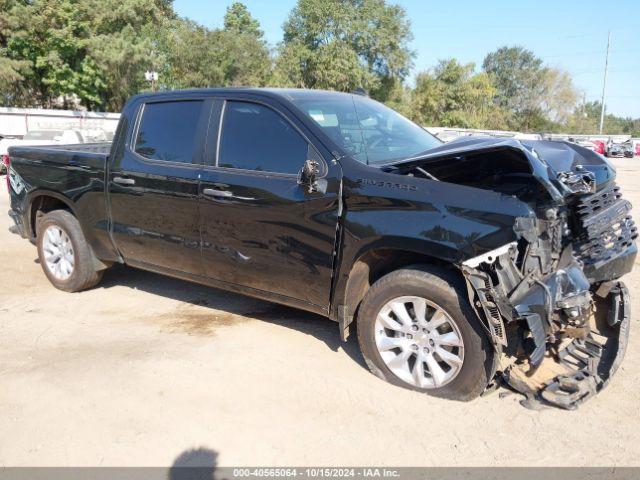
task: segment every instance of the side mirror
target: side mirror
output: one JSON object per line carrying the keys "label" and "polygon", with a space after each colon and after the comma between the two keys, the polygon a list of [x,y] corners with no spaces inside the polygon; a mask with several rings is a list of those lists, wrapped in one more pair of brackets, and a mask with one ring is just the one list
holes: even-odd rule
{"label": "side mirror", "polygon": [[298,183],[299,185],[307,187],[308,193],[313,193],[318,191],[318,182],[317,178],[320,172],[320,165],[318,161],[309,159],[305,161],[305,162],[298,176]]}

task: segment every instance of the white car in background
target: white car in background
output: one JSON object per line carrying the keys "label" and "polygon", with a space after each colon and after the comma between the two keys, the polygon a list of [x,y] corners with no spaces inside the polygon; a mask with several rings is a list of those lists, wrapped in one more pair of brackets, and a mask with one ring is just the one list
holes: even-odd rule
{"label": "white car in background", "polygon": [[50,145],[74,144],[85,143],[84,138],[80,131],[74,130],[33,130],[26,133],[22,139],[16,138],[5,138],[0,140],[0,170],[0,174],[4,173],[6,169],[6,165],[5,158],[8,153],[8,148],[14,146],[27,146]]}

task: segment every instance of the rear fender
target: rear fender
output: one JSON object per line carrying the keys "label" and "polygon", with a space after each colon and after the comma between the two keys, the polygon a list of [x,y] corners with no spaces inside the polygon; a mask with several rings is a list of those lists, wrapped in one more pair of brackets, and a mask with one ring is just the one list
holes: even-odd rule
{"label": "rear fender", "polygon": [[52,198],[64,204],[68,209],[76,218],[78,217],[75,205],[73,204],[72,200],[57,192],[44,189],[37,189],[26,194],[24,217],[26,221],[25,225],[30,238],[35,238],[37,234],[36,227],[37,218],[33,218],[34,212],[34,206],[37,207],[43,198]]}

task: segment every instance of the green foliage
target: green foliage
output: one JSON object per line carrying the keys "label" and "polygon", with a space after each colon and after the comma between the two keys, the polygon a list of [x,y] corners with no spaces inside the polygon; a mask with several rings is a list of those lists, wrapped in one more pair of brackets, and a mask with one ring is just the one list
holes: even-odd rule
{"label": "green foliage", "polygon": [[222,30],[209,30],[189,20],[178,19],[173,21],[160,49],[165,52],[165,61],[161,76],[161,83],[166,88],[187,88],[225,86],[264,86],[269,78],[271,62],[268,49],[257,29],[238,31],[236,23],[231,22],[231,26]]}
{"label": "green foliage", "polygon": [[[146,69],[160,72],[159,88],[166,89],[223,86],[280,86],[352,91],[361,86],[373,96],[421,124],[469,128],[586,133],[598,132],[600,113],[599,102],[582,104],[568,72],[546,66],[534,53],[521,47],[503,47],[486,55],[479,73],[473,64],[461,64],[454,59],[442,60],[432,69],[417,74],[414,88],[406,80],[412,65],[410,22],[402,8],[385,0],[298,0],[284,25],[284,37],[274,53],[270,51],[259,24],[242,2],[233,2],[226,10],[223,29],[210,29],[175,15],[172,0],[0,0],[0,105],[34,107],[85,107],[89,109],[119,111],[129,96],[151,88],[143,76]],[[640,120],[605,115],[604,133],[622,133],[640,136]]]}
{"label": "green foliage", "polygon": [[167,10],[167,3],[156,0],[84,0],[83,3],[93,12],[91,26],[94,33],[88,43],[88,53],[101,70],[105,85],[102,91],[102,104],[109,110],[120,110],[130,95],[146,88],[147,84],[144,78],[144,72],[149,69],[157,69],[162,60],[162,53],[158,48],[158,35],[174,14]]}
{"label": "green foliage", "polygon": [[516,47],[503,47],[487,55],[483,62],[483,68],[490,76],[496,88],[495,103],[506,112],[506,121],[510,128],[529,131],[549,130],[554,124],[566,122],[577,102],[578,94],[568,73],[557,69],[545,67],[542,60],[529,51],[516,45]]}
{"label": "green foliage", "polygon": [[166,54],[165,61],[160,72],[160,83],[165,88],[189,88],[202,87],[222,84],[224,76],[223,67],[217,59],[216,50],[210,49],[212,40],[207,29],[191,21],[178,19],[172,23],[168,32],[162,39],[161,48]]}
{"label": "green foliage", "polygon": [[475,67],[474,63],[460,64],[455,59],[442,60],[432,71],[420,73],[417,78],[412,101],[413,107],[412,116],[415,121],[427,125],[431,125],[468,128],[490,128],[495,129],[504,128],[503,119],[505,115],[501,108],[492,102],[497,91],[486,73],[474,73]]}
{"label": "green foliage", "polygon": [[[599,127],[602,104],[598,101],[592,101],[578,106],[568,120],[566,127],[566,131],[578,134],[592,134],[599,131]],[[603,129],[603,134],[626,134],[635,137],[640,137],[640,118],[621,117],[610,114],[605,114]]]}
{"label": "green foliage", "polygon": [[84,52],[88,28],[87,21],[74,3],[69,0],[52,0],[45,2],[11,2],[3,12],[3,23],[6,27],[6,36],[3,52],[6,56],[3,64],[12,63],[17,67],[7,73],[12,77],[17,73],[22,79],[21,89],[13,92],[16,102],[20,102],[23,96],[30,96],[30,101],[25,97],[25,103],[48,104],[54,97],[83,93],[89,102],[97,100],[97,92],[93,85],[94,81],[90,76],[94,73],[93,64],[85,59]]}
{"label": "green foliage", "polygon": [[16,98],[22,97],[22,91],[26,89],[23,83],[25,76],[30,73],[29,63],[28,61],[12,58],[8,49],[8,42],[10,38],[15,30],[15,20],[12,13],[16,3],[14,0],[0,0],[0,105],[12,105]]}
{"label": "green foliage", "polygon": [[3,37],[0,82],[21,77],[20,87],[3,95],[15,106],[52,106],[61,99],[63,107],[79,103],[90,108],[119,109],[130,94],[142,86],[141,74],[153,59],[153,43],[150,34],[155,26],[168,14],[173,15],[168,2],[157,0],[36,0],[32,1],[8,1],[2,15]]}
{"label": "green foliage", "polygon": [[516,47],[503,47],[487,55],[483,62],[483,70],[491,75],[496,88],[496,100],[497,104],[518,114],[529,110],[539,96],[539,89],[543,73],[543,62],[530,51],[518,46]]}
{"label": "green foliage", "polygon": [[407,46],[411,38],[410,26],[403,9],[396,5],[389,5],[383,0],[299,0],[284,26],[284,40],[280,46],[275,68],[274,84],[308,88],[322,88],[343,91],[350,91],[360,86],[371,92],[376,99],[387,100],[395,80],[403,80],[409,73],[413,54]]}
{"label": "green foliage", "polygon": [[258,21],[253,18],[245,5],[240,2],[235,2],[227,8],[224,20],[224,30],[236,34],[248,34],[261,39],[263,35]]}

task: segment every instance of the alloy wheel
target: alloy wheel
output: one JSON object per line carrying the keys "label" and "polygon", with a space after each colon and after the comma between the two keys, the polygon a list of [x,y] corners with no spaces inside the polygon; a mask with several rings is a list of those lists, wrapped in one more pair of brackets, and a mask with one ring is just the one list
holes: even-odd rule
{"label": "alloy wheel", "polygon": [[47,269],[50,273],[59,280],[66,280],[73,274],[75,261],[73,246],[69,237],[65,231],[56,225],[51,225],[44,230],[42,248]]}
{"label": "alloy wheel", "polygon": [[460,372],[464,359],[464,342],[459,328],[451,316],[442,308],[425,298],[414,296],[401,296],[387,302],[378,313],[375,324],[375,340],[379,354],[391,372],[402,380],[416,387],[430,389],[442,387],[452,381]]}

